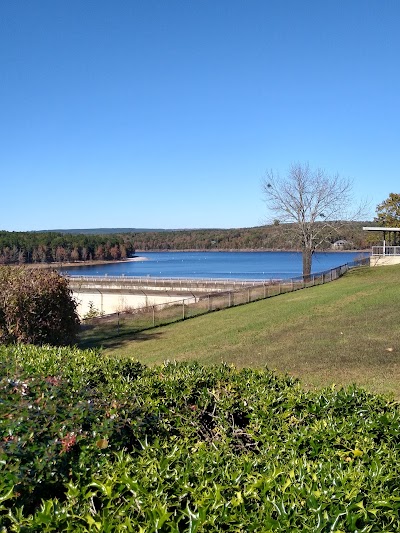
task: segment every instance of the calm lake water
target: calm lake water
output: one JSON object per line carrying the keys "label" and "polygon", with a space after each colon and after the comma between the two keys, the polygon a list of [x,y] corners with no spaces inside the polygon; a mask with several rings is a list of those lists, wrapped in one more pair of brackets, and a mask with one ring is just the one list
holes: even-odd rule
{"label": "calm lake water", "polygon": [[[302,275],[302,258],[301,253],[295,252],[145,252],[139,255],[146,259],[142,261],[130,261],[96,266],[79,266],[61,270],[68,275],[88,276],[122,276],[178,278],[246,279],[250,280],[279,279],[296,277]],[[319,252],[313,255],[313,273],[321,272],[347,263],[369,254],[357,252],[331,252],[325,253]]]}

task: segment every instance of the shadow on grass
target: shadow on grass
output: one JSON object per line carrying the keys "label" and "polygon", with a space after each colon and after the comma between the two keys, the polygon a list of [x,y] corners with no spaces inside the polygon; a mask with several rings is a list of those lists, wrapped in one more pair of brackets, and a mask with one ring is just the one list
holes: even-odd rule
{"label": "shadow on grass", "polygon": [[102,328],[100,329],[95,326],[88,326],[83,329],[78,337],[78,347],[82,349],[101,347],[109,349],[114,349],[123,347],[133,341],[142,342],[163,336],[161,332],[137,330],[122,331],[124,330],[116,331],[115,328],[109,330]]}

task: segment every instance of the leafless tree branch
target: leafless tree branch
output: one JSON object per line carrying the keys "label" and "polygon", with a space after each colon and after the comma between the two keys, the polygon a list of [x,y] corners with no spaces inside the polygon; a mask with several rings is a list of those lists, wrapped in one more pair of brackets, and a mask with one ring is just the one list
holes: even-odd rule
{"label": "leafless tree branch", "polygon": [[303,255],[303,275],[308,276],[311,272],[312,253],[325,241],[323,236],[328,228],[332,231],[338,231],[346,222],[359,219],[366,206],[361,206],[354,211],[350,210],[352,198],[352,182],[347,178],[340,177],[338,174],[330,175],[320,168],[313,170],[307,164],[293,163],[286,176],[282,178],[279,174],[271,170],[267,172],[262,185],[265,200],[269,211],[275,215],[280,222],[291,224],[291,230],[300,237]]}

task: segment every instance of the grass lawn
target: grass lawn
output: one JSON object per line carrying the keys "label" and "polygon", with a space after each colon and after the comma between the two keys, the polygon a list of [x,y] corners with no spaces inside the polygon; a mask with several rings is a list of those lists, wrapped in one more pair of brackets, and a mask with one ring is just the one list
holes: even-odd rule
{"label": "grass lawn", "polygon": [[106,353],[128,356],[150,365],[168,360],[187,361],[196,360],[203,364],[217,363],[223,361],[241,367],[266,367],[300,378],[304,386],[317,387],[335,384],[342,386],[354,383],[375,392],[393,392],[396,398],[400,398],[400,265],[377,268],[363,267],[352,271],[342,278],[332,283],[213,313],[170,325],[112,339],[103,343]]}

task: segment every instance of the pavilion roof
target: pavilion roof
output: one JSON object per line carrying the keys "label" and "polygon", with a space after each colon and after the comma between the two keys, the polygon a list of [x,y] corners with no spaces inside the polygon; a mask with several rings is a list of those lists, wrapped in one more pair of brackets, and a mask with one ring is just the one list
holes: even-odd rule
{"label": "pavilion roof", "polygon": [[375,231],[394,232],[400,232],[400,227],[363,227],[362,229],[366,231]]}

